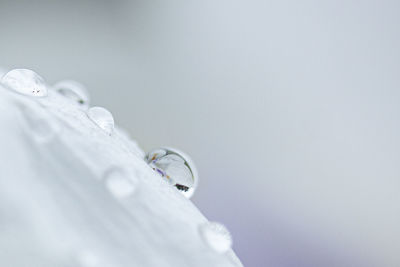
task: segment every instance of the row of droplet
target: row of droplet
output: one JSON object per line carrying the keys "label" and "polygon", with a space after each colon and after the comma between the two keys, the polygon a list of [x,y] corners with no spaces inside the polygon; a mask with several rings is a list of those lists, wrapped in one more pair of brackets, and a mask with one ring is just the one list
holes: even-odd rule
{"label": "row of droplet", "polygon": [[[107,110],[101,107],[93,107],[89,108],[89,95],[84,86],[77,82],[73,81],[63,81],[52,86],[55,90],[78,105],[88,109],[87,114],[91,120],[108,134],[111,135],[114,130],[114,120],[112,114]],[[46,97],[48,94],[48,88],[43,79],[32,70],[24,69],[15,69],[8,72],[2,77],[1,82],[6,88],[25,95],[36,97]],[[130,179],[128,174],[122,168],[112,168],[104,174],[105,178],[104,180],[107,188],[113,196],[119,199],[125,198],[131,196],[136,192],[138,185],[138,181]],[[229,250],[232,244],[232,238],[229,232],[224,225],[216,222],[209,222],[199,226],[199,231],[204,241],[214,250],[219,253],[223,253]],[[179,152],[169,149],[162,148],[155,151],[162,150],[172,152],[167,155],[167,152],[163,152],[162,159],[156,162],[154,154],[148,153],[151,155],[149,163],[154,164],[159,172],[168,169],[172,169],[177,170],[177,168],[171,168],[171,163],[182,161],[182,166],[188,166],[194,179],[195,184],[191,183],[191,189],[185,196],[190,197],[192,194],[198,179],[193,172],[194,165],[190,168],[191,162]],[[165,161],[168,157],[168,165],[163,164],[160,168],[160,162]],[[181,188],[185,189],[185,185]]]}
{"label": "row of droplet", "polygon": [[[46,97],[48,94],[48,87],[44,81],[44,79],[32,70],[24,69],[15,69],[8,72],[2,77],[1,82],[3,85],[9,89],[22,94],[35,97]],[[53,86],[52,88],[72,101],[77,104],[85,108],[89,108],[89,94],[84,86],[77,82],[69,80],[65,80],[58,83]],[[111,135],[114,129],[114,120],[112,114],[107,110],[101,107],[93,107],[88,109],[87,114],[90,119],[107,133]]]}
{"label": "row of droplet", "polygon": [[[193,162],[186,154],[178,150],[170,148],[162,148],[154,150],[147,154],[146,158],[147,162],[156,173],[167,179],[169,183],[176,187],[185,197],[190,198],[193,194],[197,186],[198,180],[197,171]],[[57,83],[51,88],[65,97],[74,103],[84,108],[88,117],[110,136],[114,130],[114,120],[112,114],[106,109],[99,107],[95,107],[89,108],[89,95],[85,87],[76,81],[66,80]],[[1,80],[4,86],[16,92],[26,95],[37,97],[44,97],[48,95],[47,87],[43,79],[39,75],[32,71],[27,69],[14,69],[5,74]],[[37,127],[43,135],[49,127]],[[43,119],[35,119],[35,125],[38,121],[43,122]],[[37,118],[30,113],[29,117]],[[39,124],[46,126],[46,122]]]}
{"label": "row of droplet", "polygon": [[[127,172],[120,168],[112,168],[105,172],[104,182],[109,192],[116,198],[121,200],[133,196],[137,190],[139,185],[137,180],[130,179]],[[231,248],[232,244],[232,237],[230,233],[225,226],[217,222],[207,222],[199,226],[199,232],[201,236],[203,241],[211,248],[218,253],[225,253]]]}

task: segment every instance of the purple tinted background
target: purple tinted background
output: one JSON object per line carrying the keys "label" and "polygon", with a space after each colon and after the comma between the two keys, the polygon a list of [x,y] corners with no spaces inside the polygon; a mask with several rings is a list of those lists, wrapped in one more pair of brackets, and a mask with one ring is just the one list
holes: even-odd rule
{"label": "purple tinted background", "polygon": [[197,163],[201,178],[199,188],[192,200],[208,218],[225,223],[233,234],[235,250],[246,266],[399,266],[400,232],[399,160],[400,74],[399,2],[395,1],[290,1],[0,1],[0,65],[7,68],[24,67],[34,69],[51,83],[71,77],[87,85],[95,105],[101,105],[113,112],[117,123],[125,127],[145,150],[160,146],[174,146],[186,151]]}

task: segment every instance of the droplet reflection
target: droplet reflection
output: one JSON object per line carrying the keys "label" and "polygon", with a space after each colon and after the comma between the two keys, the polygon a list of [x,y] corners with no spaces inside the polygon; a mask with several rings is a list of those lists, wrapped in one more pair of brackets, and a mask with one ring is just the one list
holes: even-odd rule
{"label": "droplet reflection", "polygon": [[151,168],[157,173],[166,179],[178,189],[182,194],[188,198],[192,196],[197,187],[198,181],[198,176],[196,168],[192,160],[184,153],[176,149],[170,148],[158,148],[151,151],[146,155],[145,159]]}

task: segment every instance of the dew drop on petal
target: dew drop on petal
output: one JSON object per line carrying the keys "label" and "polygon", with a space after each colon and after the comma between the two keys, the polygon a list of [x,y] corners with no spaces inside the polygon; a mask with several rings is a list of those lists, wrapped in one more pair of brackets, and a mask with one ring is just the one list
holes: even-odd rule
{"label": "dew drop on petal", "polygon": [[138,181],[134,179],[131,178],[126,171],[125,171],[121,168],[113,168],[105,172],[104,179],[104,181],[107,188],[110,192],[111,194],[117,198],[124,198],[134,194],[138,185]]}
{"label": "dew drop on petal", "polygon": [[107,133],[111,135],[114,129],[114,120],[112,114],[107,110],[101,107],[91,107],[87,112],[88,117],[96,124]]}
{"label": "dew drop on petal", "polygon": [[166,179],[178,189],[185,197],[190,198],[193,194],[197,187],[198,181],[198,176],[196,168],[192,160],[184,153],[176,149],[170,148],[158,148],[151,151],[146,155],[145,159],[149,165],[155,172],[159,174]]}
{"label": "dew drop on petal", "polygon": [[200,229],[199,229],[201,236],[205,243],[215,251],[219,253],[224,253],[228,251],[231,247],[232,245],[232,237],[230,233],[225,226],[219,223],[215,222],[209,222],[200,226]]}
{"label": "dew drop on petal", "polygon": [[27,95],[40,97],[47,96],[47,88],[44,82],[43,78],[42,78],[32,70],[24,69],[15,69],[8,72],[2,77],[1,81],[6,87],[19,93]]}
{"label": "dew drop on petal", "polygon": [[89,95],[87,89],[83,85],[78,82],[71,80],[64,80],[59,82],[54,85],[54,89],[63,95],[79,105],[84,107],[88,107],[90,102]]}

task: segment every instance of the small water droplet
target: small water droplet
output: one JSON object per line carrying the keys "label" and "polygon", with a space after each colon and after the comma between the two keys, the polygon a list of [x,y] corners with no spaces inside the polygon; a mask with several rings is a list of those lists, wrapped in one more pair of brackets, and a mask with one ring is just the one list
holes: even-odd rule
{"label": "small water droplet", "polygon": [[127,172],[120,168],[115,167],[108,170],[105,174],[104,180],[107,188],[111,193],[113,195],[117,198],[124,198],[129,196],[133,194],[136,190],[138,181],[129,176]]}
{"label": "small water droplet", "polygon": [[184,153],[176,149],[170,148],[158,148],[149,152],[145,157],[145,159],[151,168],[156,172],[166,179],[178,189],[182,194],[188,198],[192,196],[197,187],[198,181],[198,176],[196,168],[192,160]]}
{"label": "small water droplet", "polygon": [[6,87],[19,93],[27,95],[40,97],[47,96],[47,88],[44,82],[43,78],[42,78],[32,70],[24,69],[15,69],[8,72],[2,77],[1,81]]}
{"label": "small water droplet", "polygon": [[114,129],[114,120],[112,114],[107,110],[101,107],[91,107],[87,112],[88,117],[102,129],[107,133],[108,133],[110,136]]}
{"label": "small water droplet", "polygon": [[54,89],[60,93],[61,94],[70,99],[74,102],[84,107],[88,107],[90,102],[89,95],[87,89],[83,85],[78,82],[71,80],[64,80],[59,82],[54,85]]}
{"label": "small water droplet", "polygon": [[219,253],[224,253],[226,252],[231,248],[232,244],[232,237],[230,233],[225,226],[219,223],[215,222],[209,222],[200,226],[200,233],[203,239],[207,244],[209,246],[214,250]]}

